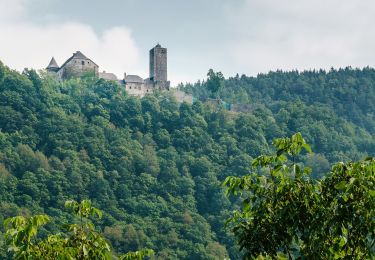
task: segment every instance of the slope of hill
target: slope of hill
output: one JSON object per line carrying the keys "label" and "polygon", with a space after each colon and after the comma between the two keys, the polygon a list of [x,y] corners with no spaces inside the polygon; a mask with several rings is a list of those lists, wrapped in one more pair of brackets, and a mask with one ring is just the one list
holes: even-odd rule
{"label": "slope of hill", "polygon": [[[38,76],[33,70],[25,70],[22,75],[0,64],[0,221],[7,217],[19,214],[45,213],[57,220],[45,228],[44,233],[54,230],[70,216],[63,209],[64,200],[90,198],[97,207],[104,211],[104,219],[98,224],[118,253],[145,247],[154,249],[158,259],[215,259],[229,256],[234,259],[240,258],[232,236],[224,228],[225,219],[235,203],[224,197],[221,186],[222,180],[228,175],[241,175],[250,171],[251,158],[268,151],[270,142],[273,138],[287,135],[300,130],[317,153],[300,158],[307,164],[316,168],[314,174],[319,175],[328,170],[328,161],[355,159],[370,154],[375,154],[373,107],[364,105],[374,92],[373,70],[335,72],[343,78],[334,77],[337,86],[351,78],[355,83],[362,80],[367,84],[368,94],[359,96],[351,103],[352,109],[346,106],[345,92],[361,93],[356,85],[344,88],[343,96],[337,96],[334,91],[326,97],[326,101],[292,90],[293,82],[304,79],[303,74],[279,72],[254,78],[238,77],[229,79],[221,93],[229,101],[239,99],[246,102],[255,102],[265,104],[250,114],[240,114],[214,109],[200,102],[178,105],[167,92],[151,95],[141,99],[128,96],[124,90],[115,83],[88,77],[57,83],[44,75]],[[204,83],[185,87],[192,93],[205,95]],[[331,74],[323,73],[318,77],[313,73],[309,78],[319,78],[323,82],[328,82]],[[325,92],[318,80],[313,91]],[[5,258],[7,253],[2,249],[0,257]],[[355,107],[358,116],[350,114]],[[3,238],[0,228],[0,246]],[[291,77],[290,83],[282,79]],[[339,116],[340,109],[346,113]],[[370,75],[363,78],[361,73]],[[284,93],[282,98],[276,93]]]}
{"label": "slope of hill", "polygon": [[[248,77],[244,75],[230,78],[224,83],[226,87],[221,90],[219,94],[222,99],[230,103],[255,104],[263,104],[275,113],[279,111],[281,106],[285,106],[287,102],[297,102],[309,106],[313,106],[317,108],[329,109],[340,117],[344,118],[357,125],[364,128],[371,133],[375,134],[375,105],[373,101],[375,100],[375,70],[372,68],[354,69],[347,67],[348,68],[336,70],[332,69],[327,72],[323,70],[317,71],[306,71],[300,72],[296,71],[288,72],[279,71],[266,74],[260,74],[256,77]],[[186,91],[193,94],[197,97],[207,98],[210,94],[205,86],[205,82],[201,83],[199,82],[195,84],[188,84],[182,88]]]}

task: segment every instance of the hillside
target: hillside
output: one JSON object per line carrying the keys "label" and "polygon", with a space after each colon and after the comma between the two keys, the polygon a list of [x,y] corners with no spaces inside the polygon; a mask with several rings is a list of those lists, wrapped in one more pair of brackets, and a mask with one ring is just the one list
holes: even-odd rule
{"label": "hillside", "polygon": [[[238,250],[230,233],[223,228],[225,220],[237,202],[226,199],[222,191],[221,183],[227,175],[239,176],[248,172],[252,158],[271,149],[269,145],[272,139],[300,131],[317,154],[302,156],[301,160],[315,169],[314,175],[320,175],[328,170],[329,162],[361,158],[368,154],[375,154],[374,119],[375,71],[371,69],[356,70],[348,69],[328,72],[276,72],[254,78],[244,76],[227,79],[220,95],[224,100],[234,103],[256,103],[260,106],[251,113],[243,114],[210,107],[201,102],[180,105],[167,93],[157,93],[141,99],[128,96],[124,89],[115,83],[88,77],[58,83],[43,75],[39,76],[35,71],[27,70],[20,74],[0,64],[0,220],[18,214],[45,213],[57,220],[43,232],[53,231],[70,216],[63,209],[64,200],[88,198],[105,213],[99,225],[118,253],[145,247],[154,249],[158,259],[213,259],[228,256],[238,260]],[[209,96],[203,82],[183,87],[196,96]],[[6,253],[3,247],[0,257],[5,259]]]}
{"label": "hillside", "polygon": [[[253,104],[262,104],[271,109],[273,113],[277,113],[281,106],[286,106],[286,102],[296,102],[304,105],[327,109],[341,117],[342,117],[374,134],[375,128],[375,105],[373,101],[375,97],[375,70],[371,68],[356,69],[348,68],[338,70],[332,69],[328,72],[323,70],[317,71],[306,71],[300,72],[296,71],[288,72],[279,71],[266,74],[260,74],[256,77],[241,76],[237,75],[226,80],[225,84],[225,88],[221,90],[219,94],[222,99],[230,103]],[[205,82],[199,82],[195,84],[190,84],[180,86],[186,91],[200,98],[207,98],[210,94],[205,87]]]}

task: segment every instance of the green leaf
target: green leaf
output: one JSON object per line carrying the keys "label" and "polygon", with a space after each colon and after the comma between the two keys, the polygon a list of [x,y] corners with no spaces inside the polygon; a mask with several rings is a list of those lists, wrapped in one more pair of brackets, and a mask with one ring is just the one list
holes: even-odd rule
{"label": "green leaf", "polygon": [[346,188],[347,184],[347,182],[346,181],[342,181],[338,183],[334,186],[336,188],[334,189],[341,190],[342,190]]}
{"label": "green leaf", "polygon": [[88,256],[88,251],[85,245],[83,245],[83,250],[84,256]]}
{"label": "green leaf", "polygon": [[347,241],[346,237],[341,237],[340,240],[339,245],[341,249],[347,242]]}
{"label": "green leaf", "polygon": [[309,167],[305,167],[303,170],[304,174],[311,174],[312,173],[312,169]]}
{"label": "green leaf", "polygon": [[244,200],[243,203],[243,209],[245,212],[249,210],[250,208],[250,199],[248,198]]}
{"label": "green leaf", "polygon": [[309,144],[306,143],[302,145],[308,152],[308,153],[312,153],[312,150]]}
{"label": "green leaf", "polygon": [[370,189],[369,194],[371,197],[375,197],[375,190],[371,190]]}
{"label": "green leaf", "polygon": [[348,229],[346,229],[343,225],[341,229],[342,231],[342,232],[346,237],[348,234]]}

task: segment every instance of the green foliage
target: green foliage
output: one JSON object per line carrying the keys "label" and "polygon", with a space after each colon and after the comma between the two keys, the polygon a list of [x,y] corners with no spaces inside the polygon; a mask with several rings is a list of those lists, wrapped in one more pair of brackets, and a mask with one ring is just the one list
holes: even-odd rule
{"label": "green foliage", "polygon": [[205,83],[208,90],[212,93],[213,97],[219,97],[216,95],[220,92],[219,91],[223,89],[225,85],[225,80],[223,74],[220,72],[215,72],[211,69],[210,69],[207,74],[207,79],[206,83]]}
{"label": "green foliage", "polygon": [[12,217],[14,218],[9,218],[4,221],[4,226],[6,230],[5,237],[6,241],[9,246],[7,251],[14,252],[14,258],[19,259],[27,259],[31,257],[37,258],[38,257],[42,257],[41,252],[36,252],[39,245],[34,245],[32,238],[36,236],[39,228],[50,220],[48,216],[44,215],[36,215],[28,219],[22,216]]}
{"label": "green foliage", "polygon": [[[215,109],[203,102],[197,101],[193,105],[177,103],[170,93],[164,92],[148,95],[141,99],[127,95],[123,87],[114,82],[98,79],[89,75],[59,83],[45,73],[26,70],[20,74],[0,64],[0,222],[7,218],[20,215],[28,219],[33,215],[49,215],[51,221],[39,229],[38,235],[43,241],[51,234],[61,233],[63,239],[73,233],[60,227],[65,223],[79,223],[79,218],[74,218],[61,209],[69,198],[78,201],[88,197],[103,213],[101,219],[92,219],[95,226],[111,244],[116,255],[148,248],[155,250],[155,259],[237,259],[241,257],[232,234],[223,229],[224,222],[232,210],[240,206],[239,198],[225,198],[220,184],[228,175],[243,176],[252,171],[251,160],[262,154],[269,154],[272,149],[269,145],[270,140],[297,132],[302,132],[316,154],[299,155],[296,159],[313,168],[312,176],[317,177],[325,175],[330,164],[352,158],[356,160],[375,153],[372,103],[375,78],[371,69],[305,73],[288,73],[280,72],[252,77],[236,77],[225,80],[218,73],[214,73],[225,86],[214,95],[229,103],[244,103],[253,108],[247,113],[235,113],[221,109]],[[213,97],[205,82],[185,87],[197,97]],[[0,226],[0,259],[7,259],[8,254],[4,245],[4,231]],[[343,97],[339,92],[351,94]]]}
{"label": "green foliage", "polygon": [[[223,184],[227,186],[227,194],[241,194],[242,202],[242,210],[234,212],[228,222],[237,238],[241,250],[244,250],[244,258],[250,258],[266,256],[283,258],[282,253],[289,259],[301,257],[311,259],[362,259],[374,256],[375,232],[375,158],[368,158],[359,162],[339,163],[333,166],[331,173],[322,179],[314,180],[310,176],[311,169],[303,167],[295,161],[302,149],[312,152],[299,132],[290,138],[279,138],[274,141],[276,152],[271,155],[262,155],[253,160],[254,172],[241,177],[227,177]],[[260,168],[266,168],[265,174],[259,174]]]}
{"label": "green foliage", "polygon": [[98,209],[91,206],[91,201],[87,200],[83,200],[79,203],[73,200],[70,200],[65,203],[65,207],[72,210],[74,214],[78,217],[80,221],[76,224],[70,224],[63,227],[72,235],[65,241],[67,243],[62,247],[71,249],[71,257],[79,259],[110,259],[110,246],[102,235],[96,231],[94,225],[89,221],[89,217],[96,217],[100,219],[102,216],[102,212]]}
{"label": "green foliage", "polygon": [[[75,230],[59,229],[63,223],[72,223],[72,218],[61,210],[67,200],[71,198],[77,201],[87,198],[103,210],[103,217],[93,221],[112,244],[117,255],[146,248],[154,249],[158,258],[189,259],[192,254],[199,258],[210,255],[208,245],[217,243],[221,246],[220,254],[224,257],[229,255],[225,244],[232,244],[231,236],[222,230],[218,219],[224,219],[229,202],[221,193],[219,171],[222,158],[215,156],[216,140],[207,132],[206,109],[186,104],[179,106],[169,93],[157,93],[141,99],[128,96],[124,89],[116,83],[87,76],[57,83],[46,74],[38,74],[30,69],[21,74],[0,66],[2,77],[0,84],[0,106],[9,107],[0,114],[0,221],[15,215],[29,217],[33,214],[46,214],[51,217],[51,222],[41,228],[41,236],[46,237],[47,233],[55,234],[60,232],[62,237],[69,235]],[[194,180],[190,169],[196,158],[209,155],[210,174],[203,173]],[[77,213],[83,210],[70,202],[71,209]],[[197,194],[195,182],[199,183],[199,190],[210,196]],[[211,200],[216,204],[206,211],[203,205],[210,205]],[[5,247],[1,247],[0,256],[7,255]],[[3,231],[0,227],[0,245],[3,239]],[[86,218],[90,212],[82,212]],[[77,239],[84,233],[76,233]],[[232,255],[237,254],[233,246]],[[201,250],[196,251],[196,244]]]}
{"label": "green foliage", "polygon": [[[8,245],[8,251],[13,253],[13,259],[110,259],[112,258],[110,245],[102,235],[96,231],[94,225],[90,222],[89,217],[96,217],[100,219],[103,213],[98,209],[91,206],[91,200],[84,200],[79,203],[73,200],[70,200],[65,203],[66,208],[70,208],[79,220],[79,224],[68,224],[64,225],[64,229],[68,231],[68,235],[62,235],[60,232],[54,235],[50,235],[46,238],[37,240],[36,236],[39,228],[49,222],[50,218],[46,215],[38,215],[28,218],[20,216],[9,218],[4,221],[5,231],[6,229],[5,238]],[[145,249],[140,251],[130,252],[120,257],[120,259],[132,260],[142,259],[146,256],[153,255],[153,250]]]}
{"label": "green foliage", "polygon": [[[264,120],[263,124],[268,124],[265,130],[268,140],[298,132],[302,132],[316,153],[323,154],[330,163],[337,161],[362,158],[368,154],[375,155],[375,108],[373,100],[375,99],[375,69],[371,68],[355,69],[348,67],[342,69],[326,71],[322,70],[316,71],[294,71],[286,72],[282,71],[270,72],[266,74],[260,74],[255,77],[242,76],[236,75],[225,80],[225,87],[216,93],[224,101],[231,104],[237,104],[245,110],[254,114],[263,115]],[[205,100],[211,96],[211,91],[207,89],[205,81],[180,86],[180,88],[201,100]]]}
{"label": "green foliage", "polygon": [[121,260],[140,260],[147,256],[150,256],[154,254],[154,251],[149,249],[144,249],[146,250],[142,250],[135,252],[130,252],[124,255],[119,258]]}
{"label": "green foliage", "polygon": [[65,207],[68,208],[72,209],[73,213],[78,216],[81,217],[86,218],[86,219],[90,216],[95,216],[99,218],[100,220],[102,217],[102,212],[96,208],[91,206],[91,201],[89,200],[84,200],[79,203],[73,200],[69,200],[65,202]]}

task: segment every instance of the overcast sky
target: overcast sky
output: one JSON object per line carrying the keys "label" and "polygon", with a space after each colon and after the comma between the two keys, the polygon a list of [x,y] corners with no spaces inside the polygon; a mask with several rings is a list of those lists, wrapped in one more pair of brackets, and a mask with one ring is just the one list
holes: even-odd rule
{"label": "overcast sky", "polygon": [[98,64],[101,70],[113,72],[120,78],[125,71],[129,74],[138,74],[144,78],[148,76],[148,50],[158,43],[168,48],[169,77],[174,85],[179,82],[193,82],[199,79],[203,79],[210,68],[223,72],[226,77],[233,76],[237,73],[241,74],[254,75],[272,70],[313,69],[350,66],[354,67],[375,66],[375,0],[369,0],[124,0],[0,0],[0,60],[10,67],[21,71],[25,67],[40,69],[45,68],[53,55],[60,65],[76,51],[80,50]]}

